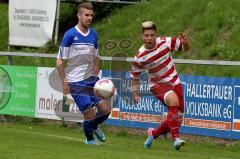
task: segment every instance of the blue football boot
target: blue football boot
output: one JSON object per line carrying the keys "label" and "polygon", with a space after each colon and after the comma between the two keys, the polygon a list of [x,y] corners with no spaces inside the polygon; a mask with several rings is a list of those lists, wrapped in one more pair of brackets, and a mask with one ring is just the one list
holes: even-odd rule
{"label": "blue football boot", "polygon": [[152,144],[154,137],[153,139],[152,131],[155,129],[153,128],[149,128],[148,131],[148,136],[144,144],[145,149],[146,148],[150,148]]}
{"label": "blue football boot", "polygon": [[104,142],[105,142],[106,138],[105,140],[105,136],[103,132],[98,128],[95,130],[93,130],[94,135],[96,136],[99,141]]}
{"label": "blue football boot", "polygon": [[86,138],[85,144],[92,145],[99,145],[99,144],[96,140],[92,139],[94,140],[89,140],[89,142]]}

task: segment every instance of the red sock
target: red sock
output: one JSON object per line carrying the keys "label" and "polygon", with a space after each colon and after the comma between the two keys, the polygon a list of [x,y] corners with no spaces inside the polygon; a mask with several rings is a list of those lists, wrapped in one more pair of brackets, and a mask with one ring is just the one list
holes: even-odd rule
{"label": "red sock", "polygon": [[167,121],[172,137],[173,140],[175,141],[176,138],[179,138],[179,128],[181,124],[179,121],[178,110],[179,110],[177,106],[169,106],[168,109]]}
{"label": "red sock", "polygon": [[168,122],[166,118],[161,124],[159,127],[158,127],[153,131],[152,132],[153,137],[156,138],[161,135],[166,133],[170,131],[168,126]]}

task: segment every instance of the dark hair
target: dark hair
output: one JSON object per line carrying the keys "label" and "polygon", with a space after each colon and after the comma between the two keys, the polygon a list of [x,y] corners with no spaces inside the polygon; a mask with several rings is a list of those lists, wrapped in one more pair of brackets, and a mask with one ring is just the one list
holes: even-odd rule
{"label": "dark hair", "polygon": [[156,24],[155,26],[154,22],[150,21],[146,21],[142,23],[142,33],[146,30],[152,30],[157,31]]}
{"label": "dark hair", "polygon": [[84,3],[79,4],[77,9],[79,13],[80,11],[80,9],[83,8],[90,10],[93,10],[93,7],[92,3],[88,2],[84,2]]}

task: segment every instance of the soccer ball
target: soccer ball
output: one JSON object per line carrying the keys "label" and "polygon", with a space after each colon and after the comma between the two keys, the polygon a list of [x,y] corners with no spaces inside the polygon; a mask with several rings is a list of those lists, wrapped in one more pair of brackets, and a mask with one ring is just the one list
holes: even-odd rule
{"label": "soccer ball", "polygon": [[96,96],[102,99],[107,99],[111,98],[114,94],[115,90],[115,87],[113,83],[110,79],[101,79],[97,81],[94,86],[94,92]]}

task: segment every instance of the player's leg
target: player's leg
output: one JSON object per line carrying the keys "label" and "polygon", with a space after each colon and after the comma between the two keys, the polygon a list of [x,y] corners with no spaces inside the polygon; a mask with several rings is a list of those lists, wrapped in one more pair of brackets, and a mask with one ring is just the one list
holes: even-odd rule
{"label": "player's leg", "polygon": [[148,131],[148,136],[144,144],[144,147],[148,148],[151,147],[153,140],[154,139],[155,139],[161,135],[168,133],[170,130],[169,131],[168,123],[167,119],[163,121],[156,129],[152,128],[149,128]]}
{"label": "player's leg", "polygon": [[103,100],[95,96],[93,87],[96,81],[91,84],[91,88],[92,88],[90,92],[91,100],[93,104],[94,104],[97,109],[95,110],[97,110],[94,116],[94,121],[93,119],[94,124],[93,131],[94,134],[100,141],[105,142],[105,136],[103,132],[99,129],[98,125],[102,123],[106,120],[107,120],[111,112],[111,106],[110,99]]}
{"label": "player's leg", "polygon": [[168,122],[166,118],[161,124],[160,126],[155,129],[152,133],[153,137],[156,138],[161,135],[168,133],[170,131],[168,126]]}
{"label": "player's leg", "polygon": [[172,137],[172,138],[174,141],[174,145],[175,149],[179,150],[181,146],[183,146],[185,143],[185,141],[180,139],[179,131],[181,124],[181,122],[180,117],[178,113],[180,105],[178,96],[174,91],[170,91],[166,93],[164,99],[165,103],[168,107],[167,124],[168,122],[169,129],[171,133]]}
{"label": "player's leg", "polygon": [[101,100],[101,102],[96,106],[98,111],[97,112],[95,116],[95,121],[97,125],[98,125],[104,122],[109,116],[111,112],[111,105],[109,100]]}
{"label": "player's leg", "polygon": [[97,145],[98,143],[94,140],[93,133],[94,125],[95,125],[93,121],[95,113],[94,108],[93,110],[93,105],[91,101],[91,97],[89,95],[89,88],[86,81],[80,81],[82,82],[77,82],[71,83],[69,84],[72,96],[79,110],[83,115],[84,116],[83,127],[84,133],[86,137],[86,144],[93,144]]}
{"label": "player's leg", "polygon": [[[152,87],[151,90],[151,91],[155,97],[161,101],[166,107],[168,105],[165,102],[165,97],[166,93],[170,91],[172,88],[173,87],[164,83],[158,83],[158,84]],[[153,135],[155,139],[156,138],[161,135],[168,133],[170,131],[167,121],[167,119],[166,119],[153,131]]]}
{"label": "player's leg", "polygon": [[178,118],[179,104],[178,97],[174,91],[170,91],[166,93],[164,99],[166,100],[164,100],[166,104],[168,107],[168,113],[167,118],[168,124],[173,140],[175,140],[175,138],[179,138],[179,125]]}
{"label": "player's leg", "polygon": [[94,128],[93,132],[94,134],[101,142],[105,142],[105,136],[103,132],[98,126],[106,120],[107,120],[110,114],[111,110],[111,108],[109,100],[103,100],[95,107],[97,107],[97,111],[94,118]]}
{"label": "player's leg", "polygon": [[83,113],[82,111],[83,117],[84,115],[83,128],[84,132],[87,139],[86,142],[88,144],[94,144],[98,145],[98,144],[95,140],[93,136],[93,135],[95,128],[95,120],[94,122],[96,112],[93,106],[89,106]]}
{"label": "player's leg", "polygon": [[[182,85],[180,84],[176,86],[175,87],[175,91],[178,97],[179,103],[179,110],[180,112],[178,120],[179,122],[180,127],[181,125],[183,120],[184,110],[184,98],[182,89]],[[183,140],[179,138],[175,140],[174,144],[174,148],[177,150],[179,150],[181,147],[182,146],[185,144],[185,140]]]}
{"label": "player's leg", "polygon": [[164,105],[168,107],[168,113],[167,118],[155,129],[151,129],[151,127],[148,131],[148,137],[145,143],[145,147],[150,147],[152,143],[153,139],[170,131],[173,139],[175,141],[175,148],[178,149],[181,147],[179,145],[183,146],[182,145],[184,140],[179,140],[179,128],[181,124],[181,120],[179,120],[178,110],[184,111],[183,110],[184,108],[183,97],[181,92],[182,90],[180,85],[175,88],[174,86],[163,83],[159,83],[153,87],[152,86],[151,91],[155,97],[159,99]]}
{"label": "player's leg", "polygon": [[[154,128],[149,128],[148,131],[148,136],[144,144],[144,147],[151,147],[153,140],[154,139],[161,135],[168,133],[170,131],[169,129],[167,120],[164,120],[157,128],[153,129]],[[160,83],[154,86],[150,88],[152,89],[150,89],[154,96],[158,99],[164,104],[165,104],[164,101],[164,95],[166,92],[170,90],[169,85],[166,85],[162,83]]]}

